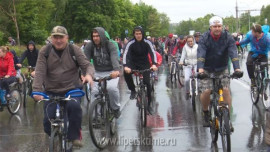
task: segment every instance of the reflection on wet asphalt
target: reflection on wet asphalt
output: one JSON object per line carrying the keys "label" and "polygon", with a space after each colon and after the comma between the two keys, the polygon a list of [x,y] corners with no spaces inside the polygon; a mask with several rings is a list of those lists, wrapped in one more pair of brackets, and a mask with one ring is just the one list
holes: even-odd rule
{"label": "reflection on wet asphalt", "polygon": [[[123,77],[121,77],[119,86],[121,95],[122,113],[121,117],[117,121],[117,132],[110,140],[110,144],[104,151],[177,151],[222,151],[222,146],[219,138],[217,145],[211,145],[211,140],[209,128],[203,128],[202,123],[201,106],[197,98],[197,105],[196,112],[192,111],[191,101],[186,101],[184,89],[177,84],[172,84],[167,76],[167,69],[165,65],[159,69],[159,80],[156,84],[155,101],[154,108],[156,112],[153,116],[148,115],[147,128],[141,128],[140,121],[139,112],[136,106],[136,101],[129,99],[130,92],[127,88]],[[232,80],[231,85],[233,100],[233,107],[231,111],[231,118],[235,131],[231,134],[232,146],[232,151],[262,151],[266,150],[266,146],[264,142],[264,132],[266,125],[266,113],[260,101],[256,107],[251,103],[247,73],[242,80]],[[11,116],[6,109],[0,113],[0,151],[16,152],[19,151],[48,151],[48,136],[44,134],[42,122],[43,116],[43,110],[42,103],[36,104],[30,98],[26,107],[20,110],[18,115]],[[80,149],[76,149],[73,151],[99,151],[93,144],[90,137],[88,127],[88,112],[90,104],[86,100],[82,102],[83,116],[82,132],[84,147]],[[243,69],[245,65],[243,60]]]}

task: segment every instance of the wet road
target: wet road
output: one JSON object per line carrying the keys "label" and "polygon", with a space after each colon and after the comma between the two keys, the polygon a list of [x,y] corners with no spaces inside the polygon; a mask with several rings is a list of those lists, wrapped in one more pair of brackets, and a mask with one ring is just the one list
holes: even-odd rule
{"label": "wet road", "polygon": [[[179,89],[179,85],[172,85],[169,81],[167,75],[168,70],[164,67],[159,68],[159,80],[156,84],[155,101],[156,114],[148,117],[147,127],[143,129],[140,125],[139,113],[134,100],[129,100],[130,93],[127,88],[122,76],[119,85],[121,95],[122,113],[121,117],[117,120],[117,134],[111,139],[110,144],[104,151],[172,151],[222,151],[222,146],[219,138],[217,145],[211,145],[211,140],[209,128],[202,127],[202,113],[200,103],[197,101],[197,108],[195,112],[192,111],[191,101],[185,101],[185,92],[183,87]],[[266,151],[266,146],[264,142],[264,135],[266,115],[268,114],[263,108],[261,100],[256,107],[252,103],[250,97],[249,81],[246,71],[244,77],[240,80],[231,80],[231,89],[233,100],[233,107],[231,111],[231,118],[235,130],[231,137],[232,145],[232,151]],[[42,120],[43,118],[43,103],[36,104],[30,98],[26,108],[21,108],[18,115],[11,116],[6,109],[0,113],[0,152],[12,152],[23,151],[27,152],[36,151],[48,151],[48,137],[43,132]],[[84,147],[80,149],[76,149],[73,151],[99,151],[93,144],[90,137],[88,127],[88,113],[89,105],[86,100],[82,103],[83,111],[83,118],[82,131]],[[241,62],[245,72],[245,61]]]}

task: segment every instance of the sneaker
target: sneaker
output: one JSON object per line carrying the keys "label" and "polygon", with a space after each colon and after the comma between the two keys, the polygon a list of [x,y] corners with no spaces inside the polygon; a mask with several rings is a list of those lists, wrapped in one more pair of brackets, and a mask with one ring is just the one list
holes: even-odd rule
{"label": "sneaker", "polygon": [[79,147],[79,148],[83,147],[83,144],[81,140],[75,139],[77,140],[73,140],[72,143],[74,147]]}
{"label": "sneaker", "polygon": [[190,94],[191,93],[186,93],[186,100],[189,100]]}
{"label": "sneaker", "polygon": [[231,121],[230,124],[230,128],[231,132],[234,132],[234,126],[233,128]]}
{"label": "sneaker", "polygon": [[10,94],[6,94],[6,100],[10,100],[11,96]]}
{"label": "sneaker", "polygon": [[210,120],[209,116],[210,118],[209,113],[208,111],[206,112],[204,112],[204,118],[203,127],[210,127]]}
{"label": "sneaker", "polygon": [[154,110],[149,104],[147,108],[149,114],[152,115],[154,114]]}
{"label": "sneaker", "polygon": [[114,110],[114,117],[118,119],[120,117],[121,113],[120,109],[116,109],[118,110]]}
{"label": "sneaker", "polygon": [[131,91],[130,99],[132,100],[136,98],[137,94],[136,91]]}
{"label": "sneaker", "polygon": [[251,87],[256,87],[255,79],[253,77],[251,80]]}

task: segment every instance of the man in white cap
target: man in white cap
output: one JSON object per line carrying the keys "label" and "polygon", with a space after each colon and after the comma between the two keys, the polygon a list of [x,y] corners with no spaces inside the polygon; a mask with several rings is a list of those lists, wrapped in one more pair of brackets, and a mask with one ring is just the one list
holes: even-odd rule
{"label": "man in white cap", "polygon": [[[228,75],[228,64],[229,56],[232,60],[233,66],[235,71],[234,74],[237,77],[242,77],[243,74],[240,69],[235,42],[232,37],[227,31],[223,30],[223,23],[222,18],[217,16],[213,16],[209,21],[210,26],[210,30],[204,33],[201,37],[199,41],[197,56],[197,67],[199,71],[198,77],[202,77],[206,75],[213,73],[218,76]],[[200,97],[204,114],[204,118],[203,127],[210,127],[209,116],[209,109],[208,109],[210,102],[210,94],[213,87],[212,79],[206,78],[200,81],[200,86],[202,93]],[[229,78],[222,78],[222,82],[223,90],[224,101],[231,107],[231,97],[229,89],[230,83]],[[231,125],[232,131],[233,129]]]}

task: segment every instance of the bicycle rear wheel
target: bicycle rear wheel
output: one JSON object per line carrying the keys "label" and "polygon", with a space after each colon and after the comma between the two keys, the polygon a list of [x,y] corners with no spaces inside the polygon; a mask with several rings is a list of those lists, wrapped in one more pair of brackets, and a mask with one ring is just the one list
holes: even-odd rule
{"label": "bicycle rear wheel", "polygon": [[261,87],[261,78],[259,74],[256,74],[258,72],[255,72],[255,82],[256,87],[252,87],[251,90],[251,97],[253,104],[257,104],[258,103],[260,94],[262,90]]}
{"label": "bicycle rear wheel", "polygon": [[196,87],[195,80],[193,79],[191,81],[192,93],[192,97],[191,97],[192,99],[192,103],[193,111],[197,110],[196,109],[196,101],[195,103],[196,97]]}
{"label": "bicycle rear wheel", "polygon": [[49,152],[60,152],[64,151],[62,147],[62,137],[58,134],[57,134],[59,130],[59,128],[58,127],[54,127],[56,128],[52,129],[50,137],[49,146]]}
{"label": "bicycle rear wheel", "polygon": [[270,86],[269,82],[270,84],[269,80],[266,80],[266,85],[264,89],[263,90],[263,101],[262,99],[263,103],[263,104],[266,110],[268,110],[268,109],[270,106],[270,97],[269,99],[270,95]]}
{"label": "bicycle rear wheel", "polygon": [[21,95],[19,90],[15,89],[13,90],[11,90],[10,94],[11,98],[8,100],[8,110],[11,114],[15,114],[19,111],[21,104]]}
{"label": "bicycle rear wheel", "polygon": [[175,79],[176,75],[175,77],[176,71],[175,73],[176,68],[175,63],[171,63],[170,70],[170,74],[171,78],[170,76],[171,82],[173,82],[173,76]]}
{"label": "bicycle rear wheel", "polygon": [[102,149],[106,147],[108,143],[108,141],[110,130],[110,126],[108,122],[107,115],[107,109],[105,104],[102,100],[98,99],[97,99],[91,104],[89,112],[89,130],[91,138],[94,144],[97,148]]}
{"label": "bicycle rear wheel", "polygon": [[230,123],[229,116],[229,112],[227,108],[223,108],[222,110],[221,121],[220,119],[221,130],[220,130],[222,142],[223,151],[225,151],[230,152],[231,150],[231,140],[230,136],[231,132]]}
{"label": "bicycle rear wheel", "polygon": [[146,127],[147,123],[147,105],[146,94],[144,90],[142,90],[140,96],[141,94],[140,100],[141,98],[141,106],[140,110],[141,118],[141,125],[144,127]]}

